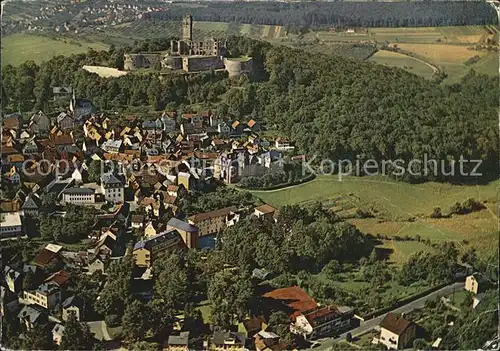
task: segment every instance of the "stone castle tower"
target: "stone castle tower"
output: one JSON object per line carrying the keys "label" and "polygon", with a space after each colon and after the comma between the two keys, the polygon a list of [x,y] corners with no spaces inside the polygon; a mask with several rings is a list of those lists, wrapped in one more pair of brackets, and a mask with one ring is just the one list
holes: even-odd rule
{"label": "stone castle tower", "polygon": [[192,15],[185,15],[183,19],[182,30],[182,39],[186,41],[192,41],[193,37],[192,33],[193,27]]}

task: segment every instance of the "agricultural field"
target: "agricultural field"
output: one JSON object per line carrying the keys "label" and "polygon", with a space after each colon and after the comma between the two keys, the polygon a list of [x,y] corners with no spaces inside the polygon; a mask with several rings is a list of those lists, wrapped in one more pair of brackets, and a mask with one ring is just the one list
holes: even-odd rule
{"label": "agricultural field", "polygon": [[392,67],[396,67],[404,69],[412,73],[422,76],[426,78],[431,78],[435,71],[429,64],[415,58],[400,53],[389,51],[383,50],[379,50],[368,60],[370,61],[379,64],[388,66]]}
{"label": "agricultural field", "polygon": [[[324,53],[331,54],[330,47],[343,43],[365,43],[397,45],[399,48],[412,53],[422,60],[443,70],[448,76],[442,83],[449,84],[457,82],[471,69],[481,73],[496,76],[499,70],[498,63],[498,54],[495,52],[468,50],[480,43],[484,44],[489,40],[493,43],[497,42],[500,29],[495,26],[457,26],[453,27],[383,28],[370,28],[365,32],[361,31],[353,33],[323,31],[315,32],[310,32],[300,37],[296,35],[289,35],[285,40],[281,39],[286,44],[290,42],[298,42],[303,44],[321,47]],[[369,59],[376,63],[405,69],[412,73],[428,78],[433,76],[429,68],[415,62],[415,58],[383,52],[378,52]],[[469,65],[464,62],[476,55],[480,57],[479,61]]]}
{"label": "agricultural field", "polygon": [[[458,45],[436,44],[422,44],[398,43],[397,46],[401,49],[418,55],[426,60],[430,63],[440,67],[449,75],[444,83],[453,83],[457,81],[467,73],[471,69],[478,67],[480,72],[491,75],[498,75],[498,53],[494,52],[470,50],[468,46]],[[473,64],[467,65],[466,61],[475,56],[479,56],[479,61]]]}
{"label": "agricultural field", "polygon": [[[339,182],[336,176],[319,176],[313,181],[289,188],[271,191],[252,191],[253,195],[272,205],[279,207],[288,204],[299,204],[306,205],[316,200],[321,202],[327,207],[341,215],[364,232],[374,235],[380,234],[390,238],[397,236],[403,238],[407,236],[414,238],[418,235],[423,239],[429,239],[433,241],[454,241],[463,246],[471,245],[481,250],[490,252],[498,246],[498,219],[496,210],[498,181],[485,185],[471,186],[463,186],[430,182],[417,185],[399,182],[383,177],[358,178],[348,177]],[[455,202],[462,202],[469,198],[473,198],[479,201],[485,201],[486,209],[465,215],[454,215],[448,218],[433,219],[429,217],[435,207],[440,207],[445,214]],[[396,245],[391,258],[394,262],[401,262],[402,257],[406,257],[412,248],[418,248],[421,244],[415,241],[399,242],[390,240],[380,247]],[[353,218],[357,208],[374,213],[375,218]]]}
{"label": "agricultural field", "polygon": [[307,39],[316,38],[322,41],[352,41],[356,42],[363,41],[368,41],[382,43],[386,42],[393,43],[416,43],[429,44],[436,43],[460,45],[467,45],[485,41],[488,39],[497,39],[499,29],[494,26],[456,26],[452,27],[412,27],[390,28],[368,28],[366,32],[361,30],[354,33],[325,31],[310,32],[303,37]]}
{"label": "agricultural field", "polygon": [[91,48],[98,50],[107,50],[107,45],[100,43],[92,43],[81,41],[76,42],[69,39],[65,40],[26,34],[14,34],[2,38],[2,65],[12,64],[16,65],[27,60],[32,60],[38,63],[50,59],[55,56],[60,55],[69,55],[87,52]]}

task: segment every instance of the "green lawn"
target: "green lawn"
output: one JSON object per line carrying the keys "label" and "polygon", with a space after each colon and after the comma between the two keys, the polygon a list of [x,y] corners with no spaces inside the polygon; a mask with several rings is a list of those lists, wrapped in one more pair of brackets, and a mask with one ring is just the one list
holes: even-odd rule
{"label": "green lawn", "polygon": [[410,255],[416,252],[421,251],[426,251],[431,252],[435,250],[433,248],[421,242],[415,241],[405,241],[387,240],[383,240],[383,244],[376,247],[383,252],[389,253],[388,261],[395,264],[400,265],[406,263]]}
{"label": "green lawn", "polygon": [[353,202],[357,207],[376,207],[381,217],[389,219],[407,218],[420,215],[428,216],[436,205],[446,210],[457,201],[461,202],[469,198],[474,198],[478,200],[484,200],[495,201],[496,190],[500,185],[500,181],[496,181],[487,185],[473,186],[464,186],[430,182],[417,185],[401,182],[385,177],[343,177],[340,182],[337,176],[319,176],[314,180],[297,186],[273,191],[253,191],[251,193],[265,202],[277,207],[292,204],[303,204],[313,201],[324,201],[339,198]]}
{"label": "green lawn", "polygon": [[400,53],[382,50],[380,50],[370,57],[369,61],[379,64],[391,67],[395,67],[404,69],[414,74],[422,76],[425,78],[430,78],[433,76],[434,70],[428,65],[412,57]]}
{"label": "green lawn", "polygon": [[452,294],[445,296],[450,299],[450,303],[455,306],[459,308],[461,308],[463,303],[468,297],[471,293],[465,290],[461,290]]}
{"label": "green lawn", "polygon": [[199,302],[201,303],[195,308],[201,311],[204,323],[210,323],[212,310],[211,306],[208,300],[204,300],[206,301]]}
{"label": "green lawn", "polygon": [[87,52],[90,47],[99,50],[106,50],[107,46],[101,43],[91,43],[83,41],[73,41],[69,38],[64,40],[54,39],[48,37],[25,34],[18,33],[2,38],[2,65],[12,64],[17,65],[25,61],[30,60],[40,63],[53,57],[59,55],[69,55]]}
{"label": "green lawn", "polygon": [[[318,176],[315,180],[293,187],[272,191],[252,191],[253,195],[276,207],[292,204],[308,205],[314,201],[321,201],[327,208],[343,210],[357,208],[372,211],[376,218],[347,219],[364,233],[385,235],[389,237],[398,236],[402,237],[419,235],[423,239],[430,239],[434,241],[458,241],[460,246],[472,245],[483,252],[489,252],[498,246],[498,218],[496,214],[496,192],[500,182],[496,181],[486,185],[472,186],[463,186],[432,182],[416,185],[400,182],[384,177],[346,177],[340,182],[336,176]],[[429,217],[435,207],[441,207],[444,214],[456,202],[462,202],[470,197],[480,201],[487,201],[485,210],[465,215],[455,215],[449,218],[433,219]],[[396,248],[389,259],[395,263],[401,263],[410,253],[424,249],[423,244],[416,242],[395,242]]]}

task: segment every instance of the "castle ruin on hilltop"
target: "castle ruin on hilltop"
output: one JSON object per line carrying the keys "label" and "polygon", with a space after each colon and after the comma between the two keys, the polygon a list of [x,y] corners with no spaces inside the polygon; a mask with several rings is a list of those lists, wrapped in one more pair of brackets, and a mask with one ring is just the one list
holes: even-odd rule
{"label": "castle ruin on hilltop", "polygon": [[151,53],[129,54],[124,54],[124,69],[129,71],[144,68],[154,67],[160,62],[162,67],[177,70],[183,70],[186,72],[198,72],[210,70],[226,69],[231,77],[250,72],[252,66],[252,62],[251,58],[233,60],[226,58],[227,54],[227,41],[214,38],[197,41],[193,39],[193,19],[191,15],[185,15],[182,22],[182,38],[179,40],[172,40],[170,50],[168,54]]}

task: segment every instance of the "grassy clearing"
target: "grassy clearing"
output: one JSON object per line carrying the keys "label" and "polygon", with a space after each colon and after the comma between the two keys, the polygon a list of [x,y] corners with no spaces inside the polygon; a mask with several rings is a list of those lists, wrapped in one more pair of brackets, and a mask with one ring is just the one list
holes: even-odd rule
{"label": "grassy clearing", "polygon": [[[336,278],[332,280],[321,273],[315,275],[313,279],[317,279],[326,283],[331,283],[336,286],[355,295],[356,296],[367,289],[373,289],[372,283],[360,279],[359,275],[359,271],[352,271],[350,272],[342,273],[338,274]],[[389,301],[402,299],[420,292],[430,287],[423,282],[416,283],[406,286],[401,285],[395,280],[390,280],[377,292],[383,300]],[[362,304],[366,302],[362,296],[359,296],[358,302]]]}
{"label": "grassy clearing", "polygon": [[199,302],[201,303],[195,308],[201,311],[202,316],[204,323],[210,323],[212,311],[211,306],[208,300],[204,300],[206,301]]}
{"label": "grassy clearing", "polygon": [[[372,211],[377,218],[351,219],[347,220],[365,233],[385,235],[389,237],[414,237],[418,235],[423,239],[430,239],[434,241],[454,241],[464,248],[471,245],[484,252],[494,250],[498,245],[498,218],[496,214],[496,192],[500,182],[496,181],[486,185],[474,186],[462,186],[429,182],[418,185],[399,182],[383,177],[358,178],[348,177],[339,182],[335,176],[319,176],[313,181],[293,187],[274,191],[254,191],[253,194],[265,202],[277,207],[290,204],[306,205],[318,200],[337,212],[352,214],[353,207]],[[429,217],[435,207],[440,207],[445,214],[455,202],[462,202],[468,198],[474,198],[480,201],[487,201],[485,210],[465,215],[455,215],[449,218],[433,219]],[[390,259],[396,263],[400,263],[412,252],[423,249],[422,244],[415,242],[394,242],[395,247],[389,247],[390,242],[382,246],[393,250]],[[469,243],[464,245],[464,240]]]}
{"label": "grassy clearing", "polygon": [[452,294],[445,296],[450,299],[450,303],[456,307],[461,308],[463,304],[468,298],[471,293],[465,290],[461,290]]}
{"label": "grassy clearing", "polygon": [[113,77],[119,77],[127,74],[128,72],[121,71],[115,68],[113,68],[102,66],[86,66],[86,65],[82,68],[91,73],[95,73],[104,78]]}
{"label": "grassy clearing", "polygon": [[2,65],[9,65],[7,64],[17,65],[27,60],[32,60],[38,63],[48,60],[57,55],[68,55],[81,53],[85,53],[91,48],[98,50],[106,50],[108,46],[101,43],[91,43],[83,41],[77,41],[54,39],[48,37],[25,34],[18,33],[2,38]]}
{"label": "grassy clearing", "polygon": [[496,181],[486,185],[472,186],[463,186],[432,182],[416,185],[396,181],[387,177],[344,177],[340,182],[337,176],[318,176],[315,180],[297,186],[273,191],[253,191],[252,193],[266,202],[278,207],[289,204],[303,204],[313,201],[324,201],[339,198],[352,203],[361,208],[374,208],[379,213],[378,217],[390,220],[404,219],[417,216],[426,216],[432,213],[433,208],[438,206],[446,210],[457,201],[461,202],[469,198],[475,198],[482,201],[487,200],[494,202],[497,189],[500,185],[500,181]]}
{"label": "grassy clearing", "polygon": [[369,60],[375,63],[392,67],[396,67],[404,69],[410,72],[424,77],[429,78],[433,76],[433,69],[426,64],[414,58],[400,53],[382,50],[380,50],[373,55]]}
{"label": "grassy clearing", "polygon": [[408,258],[414,253],[420,251],[432,252],[435,250],[433,248],[421,242],[415,241],[403,241],[387,240],[383,240],[383,244],[376,247],[378,251],[383,253],[383,255],[388,254],[388,262],[397,265],[401,265],[407,262]]}
{"label": "grassy clearing", "polygon": [[463,63],[468,59],[477,55],[480,57],[486,56],[487,52],[485,51],[481,51],[469,50],[467,46],[440,44],[424,44],[418,43],[414,44],[402,43],[397,46],[404,50],[416,53],[425,56],[434,62],[445,63]]}

